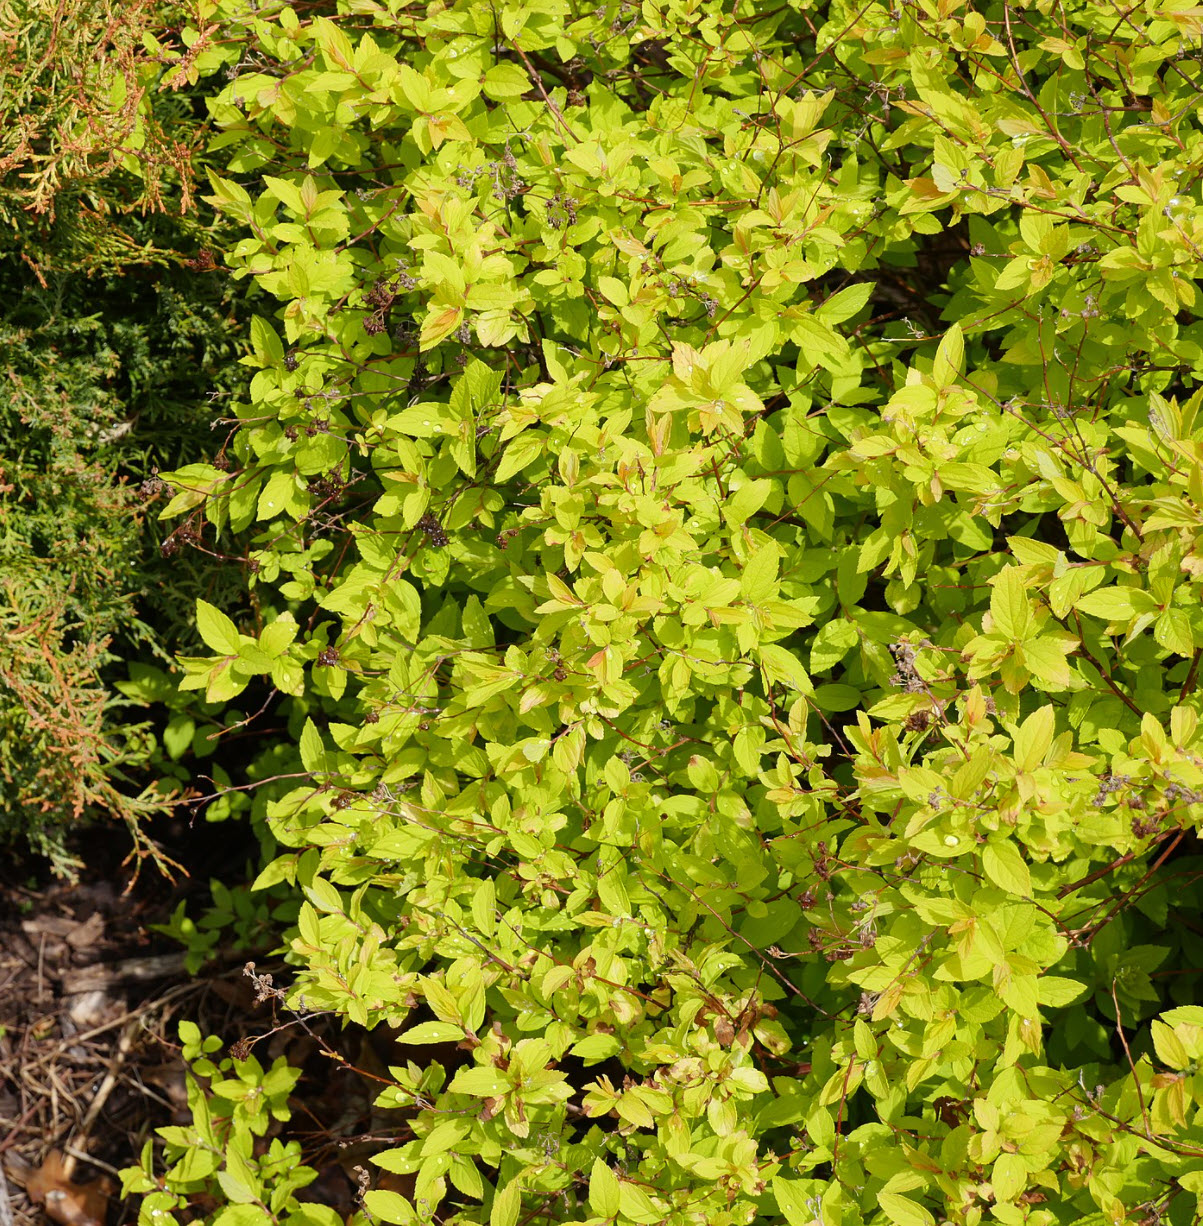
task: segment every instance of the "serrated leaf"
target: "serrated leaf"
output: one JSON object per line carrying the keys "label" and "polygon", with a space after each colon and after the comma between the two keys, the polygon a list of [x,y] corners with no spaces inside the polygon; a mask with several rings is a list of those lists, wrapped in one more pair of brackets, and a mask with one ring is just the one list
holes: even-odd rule
{"label": "serrated leaf", "polygon": [[436,1043],[454,1041],[458,1042],[464,1040],[465,1032],[463,1027],[454,1023],[439,1021],[429,1021],[420,1023],[401,1032],[397,1037],[398,1042],[412,1044]]}
{"label": "serrated leaf", "polygon": [[540,455],[544,446],[544,440],[538,436],[527,433],[512,441],[507,446],[493,479],[498,483],[508,480],[522,470]]}
{"label": "serrated leaf", "polygon": [[815,1226],[819,1221],[818,1214],[809,1207],[805,1184],[801,1181],[787,1179],[777,1174],[772,1181],[773,1194],[779,1210],[791,1226]]}
{"label": "serrated leaf", "polygon": [[1190,1005],[1177,1007],[1161,1013],[1160,1016],[1162,1021],[1172,1026],[1188,1025],[1203,1028],[1203,1006]]}
{"label": "serrated leaf", "polygon": [[254,1187],[228,1170],[219,1170],[216,1177],[223,1194],[233,1205],[245,1205],[256,1202],[259,1198]]}
{"label": "serrated leaf", "polygon": [[933,366],[933,378],[939,388],[944,388],[954,385],[964,371],[964,338],[960,323],[953,323],[939,344]]}
{"label": "serrated leaf", "polygon": [[804,667],[788,650],[775,644],[763,645],[759,650],[760,661],[771,681],[779,681],[799,693],[813,696],[814,688]]}
{"label": "serrated leaf", "polygon": [[813,672],[826,672],[833,668],[853,648],[859,643],[859,633],[854,622],[848,619],[840,618],[829,622],[822,626],[813,641],[811,652],[810,667]]}
{"label": "serrated leaf", "polygon": [[305,770],[316,773],[325,771],[327,767],[325,750],[321,735],[311,719],[307,719],[303,728],[299,744],[301,758]]}
{"label": "serrated leaf", "polygon": [[1030,602],[1021,570],[1017,567],[1007,567],[994,579],[990,605],[990,610],[996,632],[1009,640],[1016,641],[1025,638],[1030,627],[1032,618]]}
{"label": "serrated leaf", "polygon": [[827,298],[814,312],[815,318],[827,325],[835,325],[846,322],[860,311],[868,302],[874,290],[873,282],[866,281],[847,286]]}
{"label": "serrated leaf", "polygon": [[463,321],[464,315],[462,308],[435,304],[428,312],[422,323],[419,340],[420,350],[425,352],[435,347],[459,327]]}
{"label": "serrated leaf", "polygon": [[619,1211],[620,1189],[619,1180],[610,1166],[602,1158],[596,1158],[590,1172],[588,1198],[591,1212],[600,1217],[609,1219],[616,1217]]}
{"label": "serrated leaf", "polygon": [[1055,711],[1052,704],[1046,704],[1026,718],[1017,731],[1014,738],[1014,760],[1019,771],[1030,771],[1038,767],[1052,746],[1055,729]]}
{"label": "serrated leaf", "polygon": [[481,1098],[492,1098],[507,1094],[512,1087],[510,1082],[497,1070],[485,1067],[474,1067],[460,1070],[449,1085],[448,1090],[453,1093],[466,1094]]}
{"label": "serrated leaf", "polygon": [[284,356],[283,345],[273,327],[262,316],[255,315],[251,322],[251,333],[252,345],[256,355],[263,367],[282,367]]}
{"label": "serrated leaf", "polygon": [[1027,1166],[1022,1156],[1015,1153],[1002,1153],[993,1164],[991,1180],[997,1202],[1010,1203],[1017,1199],[1027,1186]]}
{"label": "serrated leaf", "polygon": [[895,1226],[934,1226],[935,1220],[933,1216],[926,1208],[907,1196],[885,1191],[878,1193],[878,1205]]}
{"label": "serrated leaf", "polygon": [[1141,589],[1128,587],[1110,587],[1095,590],[1081,597],[1077,605],[1077,611],[1112,622],[1126,622],[1140,613],[1154,611],[1157,605],[1148,594]]}
{"label": "serrated leaf", "polygon": [[492,937],[496,928],[496,901],[494,881],[490,878],[484,878],[474,886],[471,907],[473,918],[478,930],[486,937]]}
{"label": "serrated leaf", "polygon": [[297,216],[304,216],[306,211],[299,187],[295,184],[278,176],[266,175],[263,178],[264,187]]}
{"label": "serrated leaf", "polygon": [[241,641],[239,633],[232,620],[226,615],[203,599],[198,599],[197,604],[197,627],[202,639],[209,648],[220,655],[234,655],[238,653]]}
{"label": "serrated leaf", "polygon": [[364,1206],[375,1217],[394,1226],[414,1226],[419,1221],[416,1211],[410,1202],[399,1193],[390,1190],[370,1189],[364,1195]]}
{"label": "serrated leaf", "polygon": [[1179,1036],[1173,1029],[1160,1020],[1154,1019],[1151,1024],[1151,1035],[1158,1058],[1162,1063],[1175,1070],[1185,1070],[1192,1062],[1192,1056]]}
{"label": "serrated leaf", "polygon": [[304,894],[317,910],[327,914],[341,914],[343,910],[342,900],[336,888],[328,881],[320,877],[315,877],[308,885],[303,887]]}
{"label": "serrated leaf", "polygon": [[515,1178],[507,1182],[503,1189],[496,1193],[491,1207],[489,1220],[490,1226],[516,1226],[521,1206],[521,1192],[519,1180]]}
{"label": "serrated leaf", "polygon": [[626,1220],[651,1226],[664,1221],[664,1212],[654,1203],[649,1195],[643,1188],[628,1180],[620,1182],[619,1193],[619,1215]]}
{"label": "serrated leaf", "polygon": [[621,1041],[614,1035],[597,1033],[585,1037],[577,1041],[569,1050],[586,1064],[594,1063],[617,1055],[622,1049]]}
{"label": "serrated leaf", "polygon": [[987,877],[996,885],[1007,893],[1021,897],[1030,898],[1032,894],[1030,871],[1019,850],[1014,843],[1008,840],[988,842],[982,850],[982,864]]}
{"label": "serrated leaf", "polygon": [[1185,610],[1178,608],[1165,608],[1153,623],[1153,634],[1157,643],[1171,653],[1186,657],[1191,656],[1195,649],[1194,637],[1192,633],[1190,620]]}
{"label": "serrated leaf", "polygon": [[775,596],[777,589],[777,579],[779,556],[776,546],[772,543],[768,542],[755,551],[745,566],[741,575],[740,585],[743,598],[753,604],[758,604]]}
{"label": "serrated leaf", "polygon": [[1037,980],[1037,997],[1040,1004],[1056,1007],[1065,1007],[1078,1002],[1091,993],[1089,987],[1075,980],[1053,975],[1042,975]]}

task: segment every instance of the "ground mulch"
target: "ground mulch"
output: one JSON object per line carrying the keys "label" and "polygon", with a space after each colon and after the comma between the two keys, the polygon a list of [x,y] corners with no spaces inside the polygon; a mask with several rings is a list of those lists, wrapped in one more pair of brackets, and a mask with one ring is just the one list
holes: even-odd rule
{"label": "ground mulch", "polygon": [[[186,973],[181,947],[149,926],[166,923],[179,898],[191,898],[189,914],[199,914],[207,902],[211,864],[194,855],[191,876],[177,872],[171,880],[149,867],[136,874],[118,856],[128,848],[117,831],[96,828],[82,832],[74,851],[82,866],[77,881],[55,878],[38,861],[14,859],[0,867],[0,1226],[128,1226],[137,1219],[137,1203],[120,1198],[118,1171],[136,1162],[145,1142],[159,1126],[191,1122],[176,1027],[186,1017],[237,1050],[252,1050],[266,1067],[280,1054],[304,1070],[285,1135],[301,1139],[305,1160],[319,1175],[302,1198],[331,1204],[346,1218],[357,1209],[367,1178],[367,1156],[401,1139],[371,1104],[386,1068],[370,1035],[348,1038],[321,1017],[297,1019],[255,990],[245,952],[218,955],[193,976]],[[258,970],[288,981],[284,964],[258,953]],[[184,824],[173,841],[184,846],[197,833]],[[181,1218],[202,1217],[212,1206],[199,1202]],[[172,857],[188,863],[176,845]]]}

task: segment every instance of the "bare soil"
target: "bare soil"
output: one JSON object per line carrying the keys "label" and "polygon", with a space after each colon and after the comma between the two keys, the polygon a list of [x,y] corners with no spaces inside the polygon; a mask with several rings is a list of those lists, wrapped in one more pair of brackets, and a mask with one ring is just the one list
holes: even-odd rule
{"label": "bare soil", "polygon": [[[230,829],[219,834],[177,820],[168,832],[167,850],[192,873],[173,882],[147,867],[137,876],[120,861],[129,848],[120,831],[96,827],[81,833],[75,852],[85,867],[76,883],[53,879],[38,862],[11,860],[0,867],[0,1226],[127,1226],[137,1218],[137,1204],[120,1199],[118,1172],[135,1161],[157,1126],[190,1122],[176,1027],[186,1017],[240,1050],[251,1049],[266,1066],[280,1054],[303,1069],[286,1135],[302,1139],[306,1162],[320,1173],[302,1198],[334,1205],[346,1219],[355,1209],[366,1181],[367,1155],[400,1139],[371,1104],[388,1056],[362,1034],[351,1043],[323,1019],[277,1015],[275,1000],[257,1000],[253,982],[244,971],[246,954],[217,956],[195,978],[185,973],[183,952],[175,942],[149,931],[152,924],[165,923],[180,898],[188,898],[190,914],[199,914],[207,903],[210,874],[232,883],[245,868],[230,851]],[[286,982],[287,968],[261,953],[257,969]],[[213,1207],[196,1203],[193,1217]]]}

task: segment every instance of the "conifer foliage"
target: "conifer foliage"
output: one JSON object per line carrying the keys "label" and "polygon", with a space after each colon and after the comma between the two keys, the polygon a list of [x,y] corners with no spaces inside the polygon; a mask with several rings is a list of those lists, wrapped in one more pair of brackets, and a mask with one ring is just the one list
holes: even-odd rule
{"label": "conifer foliage", "polygon": [[167,570],[157,552],[163,534],[151,515],[157,467],[175,468],[210,446],[209,402],[245,384],[238,315],[249,290],[217,274],[207,246],[213,238],[191,195],[193,160],[205,137],[194,113],[196,90],[156,91],[162,73],[152,28],[165,35],[171,6],[152,2],[0,0],[0,336],[5,392],[0,409],[0,838],[23,852],[27,843],[67,874],[75,870],[68,837],[86,819],[124,820],[140,855],[156,855],[145,824],[170,805],[175,741],[163,752],[144,705],[174,688],[163,664],[194,635],[191,613],[198,592],[212,593],[226,578],[193,557]]}

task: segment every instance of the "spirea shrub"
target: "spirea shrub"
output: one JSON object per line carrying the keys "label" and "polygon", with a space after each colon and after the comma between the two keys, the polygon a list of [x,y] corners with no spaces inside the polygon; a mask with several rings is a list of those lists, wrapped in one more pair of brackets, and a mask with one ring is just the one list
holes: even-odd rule
{"label": "spirea shrub", "polygon": [[[294,733],[257,805],[279,848],[257,884],[294,887],[301,907],[288,941],[292,1006],[399,1030],[399,1058],[380,1103],[396,1110],[396,1140],[373,1160],[394,1178],[364,1197],[364,1222],[846,1225],[1193,1222],[1203,1180],[1198,825],[1203,816],[1197,680],[1203,637],[1203,351],[1197,300],[1203,235],[1199,9],[1167,4],[651,0],[577,7],[566,0],[345,1],[314,7],[204,0],[169,81],[222,72],[210,201],[243,231],[226,260],[277,302],[254,323],[254,376],[225,469],[198,463],[177,471],[167,512],[209,542],[244,541],[260,622],[240,624],[203,602],[198,623],[211,654],[185,660],[185,687],[221,703],[252,686],[277,690]],[[252,1226],[290,1215],[242,1179],[239,1149],[219,1222]],[[147,1205],[169,1217],[200,1186],[176,1166]]]}

